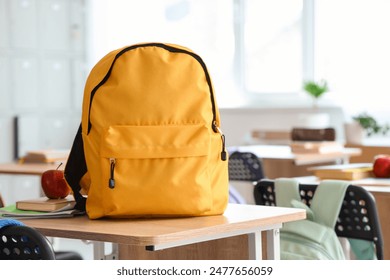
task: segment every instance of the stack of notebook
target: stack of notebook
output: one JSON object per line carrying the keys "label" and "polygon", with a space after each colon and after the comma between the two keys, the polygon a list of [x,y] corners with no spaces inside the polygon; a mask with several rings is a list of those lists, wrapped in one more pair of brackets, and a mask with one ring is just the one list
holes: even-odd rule
{"label": "stack of notebook", "polygon": [[371,163],[356,163],[354,164],[350,164],[334,165],[314,167],[309,168],[309,171],[312,171],[314,175],[320,179],[328,179],[351,180],[358,180],[371,177],[374,177],[372,171],[373,168]]}

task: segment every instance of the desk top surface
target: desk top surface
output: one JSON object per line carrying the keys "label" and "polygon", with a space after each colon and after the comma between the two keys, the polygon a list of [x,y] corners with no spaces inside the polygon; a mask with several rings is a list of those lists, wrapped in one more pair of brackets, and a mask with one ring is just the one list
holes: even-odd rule
{"label": "desk top surface", "polygon": [[[350,181],[351,184],[363,187],[370,192],[390,195],[390,179],[388,178],[366,178],[358,180]],[[300,177],[295,177],[299,182],[304,183],[318,183],[319,181],[318,177],[312,176],[304,176]]]}
{"label": "desk top surface", "polygon": [[306,215],[304,210],[300,209],[273,207],[250,205],[229,204],[224,214],[215,216],[181,218],[157,219],[108,219],[90,220],[87,216],[73,218],[51,219],[38,219],[22,220],[25,224],[36,228],[44,234],[48,236],[78,239],[101,241],[143,246],[163,244],[169,242],[173,242],[200,237],[230,234],[235,235],[244,234],[246,230],[257,228],[265,230],[270,228],[275,225],[297,220],[304,219]]}
{"label": "desk top surface", "polygon": [[[58,165],[58,163],[22,163],[13,162],[15,163],[1,163],[0,166],[0,174],[8,174],[29,175],[40,175],[47,170],[52,169],[57,169]],[[64,170],[65,166],[66,165],[62,164],[59,169]]]}
{"label": "desk top surface", "polygon": [[361,149],[357,148],[344,148],[341,152],[323,153],[321,154],[317,153],[313,154],[309,153],[305,154],[295,154],[291,152],[290,146],[286,145],[250,145],[246,146],[242,146],[230,147],[229,150],[232,151],[238,150],[244,152],[251,152],[255,154],[260,158],[265,159],[284,159],[293,160],[295,164],[300,165],[327,162],[335,160],[344,158],[348,158],[352,156],[356,156],[361,154]]}

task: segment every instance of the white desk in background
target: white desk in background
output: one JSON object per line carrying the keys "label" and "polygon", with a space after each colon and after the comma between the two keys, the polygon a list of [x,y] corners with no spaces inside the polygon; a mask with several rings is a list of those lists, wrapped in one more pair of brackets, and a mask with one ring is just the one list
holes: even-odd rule
{"label": "white desk in background", "polygon": [[304,165],[321,163],[333,161],[341,161],[346,164],[351,156],[357,156],[361,154],[361,150],[358,148],[344,148],[341,152],[321,153],[317,153],[313,154],[309,153],[305,154],[295,154],[291,152],[291,148],[287,145],[249,145],[247,146],[241,146],[229,147],[229,151],[233,151],[236,150],[244,152],[251,152],[255,154],[262,159],[276,159],[291,160],[297,165]]}
{"label": "white desk in background", "polygon": [[[0,174],[17,175],[34,175],[41,176],[44,171],[51,169],[57,169],[58,165],[58,163],[23,163],[13,162],[11,163],[1,163],[0,166]],[[65,164],[62,164],[59,169],[62,170],[65,168]]]}
{"label": "white desk in background", "polygon": [[263,164],[264,172],[267,178],[272,179],[280,177],[290,177],[307,176],[312,174],[306,169],[310,166],[322,165],[326,163],[348,163],[351,157],[360,155],[361,150],[357,148],[346,148],[339,152],[318,154],[293,154],[289,145],[249,145],[247,146],[236,146],[228,147],[230,154],[234,151],[251,152],[258,156],[262,160]]}

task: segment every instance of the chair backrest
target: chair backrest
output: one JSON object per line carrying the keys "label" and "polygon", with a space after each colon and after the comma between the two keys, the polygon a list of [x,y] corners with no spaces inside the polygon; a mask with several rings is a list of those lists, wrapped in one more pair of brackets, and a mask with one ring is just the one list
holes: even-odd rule
{"label": "chair backrest", "polygon": [[244,181],[248,181],[255,182],[259,180],[264,178],[264,173],[261,160],[254,154],[249,152],[244,152],[234,151],[229,157],[228,172],[229,170],[229,180]]}
{"label": "chair backrest", "polygon": [[[349,185],[347,189],[335,228],[336,234],[341,237],[366,240],[374,242],[376,251],[377,259],[383,259],[383,238],[378,213],[374,199],[371,193],[361,187],[353,185]],[[274,182],[271,180],[260,180],[255,184],[254,191],[255,203],[258,205],[276,206],[274,187]],[[315,192],[317,185],[315,184],[300,184],[299,188],[302,201],[307,205],[310,206],[312,198]]]}
{"label": "chair backrest", "polygon": [[51,244],[46,237],[33,228],[27,226],[11,225],[12,226],[7,226],[0,229],[0,260],[55,260],[55,254]]}

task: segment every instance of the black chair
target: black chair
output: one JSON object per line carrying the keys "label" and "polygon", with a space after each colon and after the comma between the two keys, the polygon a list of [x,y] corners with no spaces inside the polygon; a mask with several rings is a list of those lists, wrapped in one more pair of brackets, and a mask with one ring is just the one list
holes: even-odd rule
{"label": "black chair", "polygon": [[43,235],[35,229],[24,225],[11,225],[1,228],[0,229],[0,259],[3,260],[76,260],[82,260],[82,256],[78,252],[70,251],[61,251],[55,252],[49,240]]}
{"label": "black chair", "polygon": [[55,260],[55,254],[51,244],[47,238],[36,230],[30,227],[24,226],[14,225],[10,225],[12,226],[7,226],[0,229],[0,260]]}
{"label": "black chair", "polygon": [[[55,251],[55,259],[58,260],[81,260],[83,259],[81,255],[77,252],[73,251]],[[1,195],[1,192],[0,194],[0,207],[4,207],[5,205]],[[0,235],[4,229],[0,227]],[[35,231],[37,230],[33,229],[31,230]],[[38,233],[37,235],[41,234],[38,232],[37,232]],[[24,229],[21,231],[24,232]],[[30,230],[25,230],[28,231]],[[2,235],[1,237],[3,237]],[[1,245],[3,245],[2,243]],[[1,257],[3,257],[2,255]]]}
{"label": "black chair", "polygon": [[[374,242],[376,251],[377,259],[382,261],[383,257],[383,238],[378,213],[374,199],[371,193],[361,187],[353,185],[349,185],[347,189],[335,228],[336,234],[340,237],[365,240]],[[255,184],[254,193],[255,201],[257,205],[275,206],[276,204],[274,188],[274,181],[270,180],[260,180]],[[300,184],[299,188],[302,201],[309,207],[317,186],[316,184]]]}
{"label": "black chair", "polygon": [[229,180],[258,182],[257,181],[264,178],[264,173],[261,160],[254,154],[249,152],[244,152],[234,151],[229,157],[228,169],[229,175]]}

